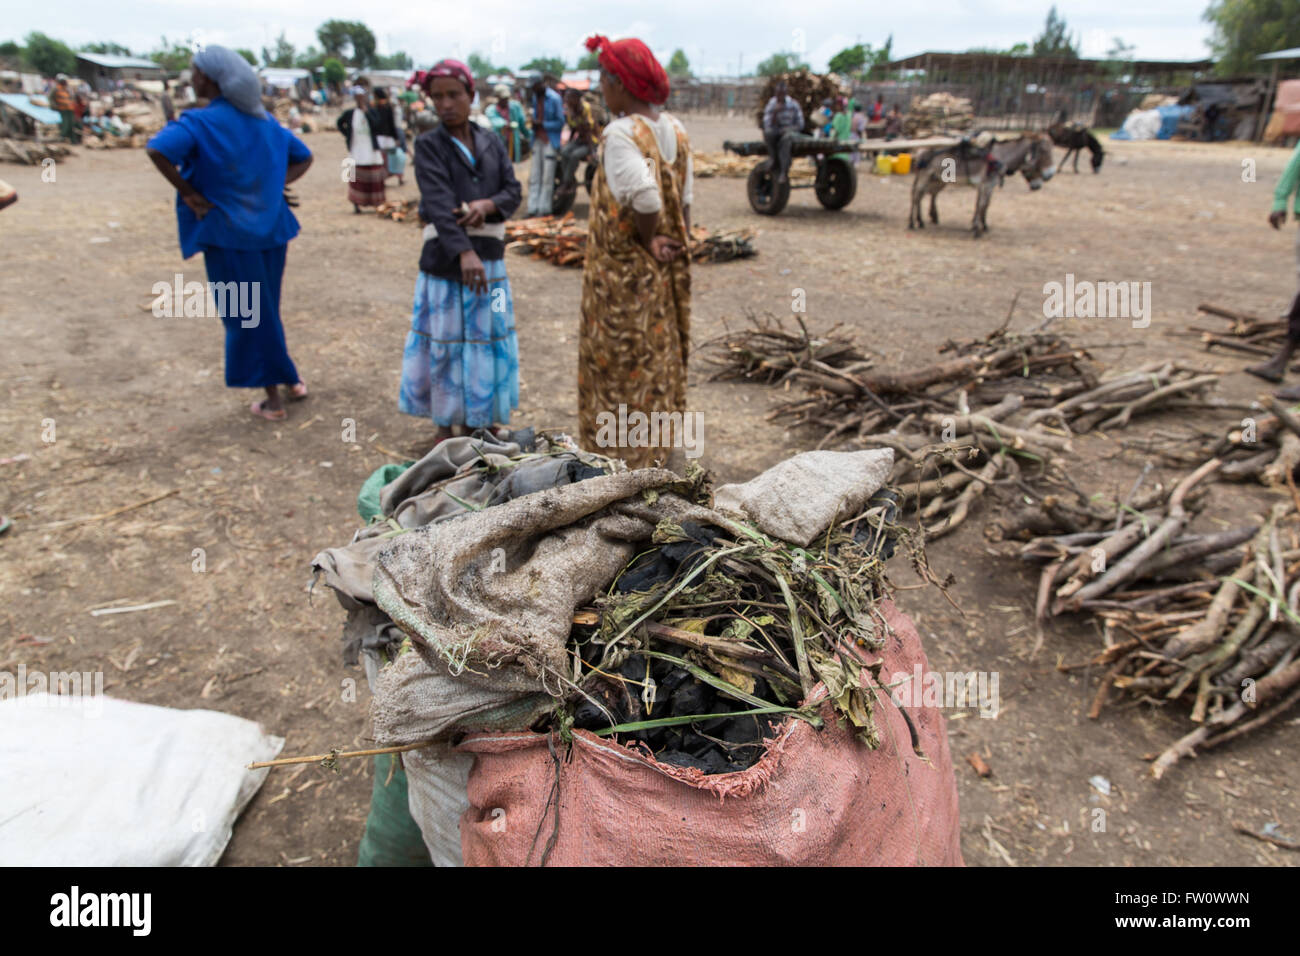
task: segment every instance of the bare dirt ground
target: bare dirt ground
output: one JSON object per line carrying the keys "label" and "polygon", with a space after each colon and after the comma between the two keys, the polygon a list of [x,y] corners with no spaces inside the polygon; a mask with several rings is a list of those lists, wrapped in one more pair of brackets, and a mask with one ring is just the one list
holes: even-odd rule
{"label": "bare dirt ground", "polygon": [[[4,168],[22,199],[0,215],[0,312],[4,329],[0,459],[26,453],[30,460],[0,465],[0,507],[16,524],[0,541],[0,670],[103,670],[109,694],[167,706],[213,708],[260,721],[296,755],[366,744],[366,692],[361,672],[341,667],[338,640],[343,614],[329,593],[307,594],[308,562],[319,548],[346,543],[356,526],[356,489],[374,467],[426,450],[433,426],[396,412],[397,385],[420,244],[418,227],[353,214],[340,181],[341,137],[327,131],[306,137],[318,160],[300,186],[302,234],[291,246],[282,305],[289,344],[313,395],[282,424],[252,420],[246,408],[253,395],[222,387],[222,335],[217,319],[156,319],[147,309],[155,281],[204,280],[201,260],[179,258],[171,193],[140,151],[81,152],[58,166],[56,183],[42,183],[39,169]],[[1044,282],[1077,279],[1151,282],[1152,325],[1135,330],[1124,320],[1061,321],[1058,327],[1115,367],[1173,355],[1231,369],[1221,394],[1248,399],[1260,391],[1235,358],[1203,355],[1191,340],[1171,337],[1205,300],[1272,315],[1286,307],[1296,285],[1291,233],[1264,224],[1285,152],[1239,145],[1111,144],[1102,174],[1062,172],[1038,194],[1011,179],[992,201],[987,238],[969,239],[970,191],[942,194],[940,228],[906,231],[908,178],[863,176],[855,202],[830,214],[804,189],[775,220],[750,213],[743,179],[698,180],[694,219],[713,228],[759,226],[757,259],[694,269],[694,339],[703,343],[748,311],[788,315],[794,289],[805,290],[811,324],[845,323],[888,364],[926,364],[945,339],[983,335],[1001,322],[1017,292],[1016,328],[1041,321]],[[1100,639],[1083,625],[1057,624],[1033,657],[1033,581],[1023,566],[989,555],[980,531],[989,503],[974,520],[930,549],[936,570],[954,575],[959,614],[933,590],[902,591],[899,603],[917,619],[935,669],[999,671],[1003,706],[997,720],[950,710],[949,729],[961,793],[965,859],[973,865],[1294,864],[1295,856],[1232,832],[1232,823],[1278,821],[1285,833],[1300,830],[1294,717],[1150,781],[1142,755],[1161,750],[1187,728],[1185,712],[1114,704],[1095,722],[1085,717],[1099,674],[1054,668],[1088,658]],[[239,823],[223,862],[234,865],[352,865],[369,801],[369,762],[354,761],[337,776],[313,766],[274,771]],[[509,255],[524,372],[518,423],[573,429],[576,416],[574,376],[580,272]],[[743,479],[817,440],[764,421],[775,394],[764,387],[708,382],[698,361],[692,370],[690,408],[704,412],[705,463],[723,480]],[[1109,489],[1128,481],[1142,459],[1111,445],[1078,477]],[[753,138],[748,119],[687,118],[697,149],[717,150],[724,138]],[[91,618],[96,605],[167,600],[177,605],[137,613]],[[1264,497],[1221,491],[1227,511],[1258,512]],[[49,527],[72,517],[95,516],[166,493],[159,501],[109,517]],[[995,772],[980,780],[962,758],[978,750]],[[1088,786],[1095,773],[1114,783],[1108,798]],[[1255,159],[1257,182],[1242,182],[1242,159]],[[1090,829],[1095,807],[1108,811],[1105,832]],[[343,441],[346,418],[355,422],[356,443]],[[42,441],[52,419],[56,441]]]}

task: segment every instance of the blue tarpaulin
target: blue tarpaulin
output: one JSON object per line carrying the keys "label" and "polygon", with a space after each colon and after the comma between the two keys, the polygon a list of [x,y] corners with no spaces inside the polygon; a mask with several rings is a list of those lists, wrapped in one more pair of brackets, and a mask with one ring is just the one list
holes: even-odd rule
{"label": "blue tarpaulin", "polygon": [[1110,138],[1116,140],[1169,139],[1174,135],[1181,120],[1193,114],[1196,109],[1191,106],[1171,105],[1134,113],[1129,115],[1121,129],[1112,134]]}
{"label": "blue tarpaulin", "polygon": [[43,124],[56,125],[60,124],[60,114],[54,110],[31,103],[30,97],[24,94],[0,94],[0,103],[17,111]]}

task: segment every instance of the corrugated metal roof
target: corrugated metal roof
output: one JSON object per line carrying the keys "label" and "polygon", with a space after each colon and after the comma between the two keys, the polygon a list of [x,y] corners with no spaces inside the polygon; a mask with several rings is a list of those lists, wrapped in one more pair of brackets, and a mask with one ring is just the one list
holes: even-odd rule
{"label": "corrugated metal roof", "polygon": [[149,69],[162,70],[161,66],[153,61],[135,57],[117,55],[82,52],[77,52],[76,57],[96,65],[107,68]]}
{"label": "corrugated metal roof", "polygon": [[24,114],[41,123],[53,125],[59,124],[60,120],[59,113],[51,109],[32,104],[29,97],[24,94],[0,94],[0,102]]}
{"label": "corrugated metal roof", "polygon": [[1257,59],[1262,60],[1289,59],[1300,58],[1300,48],[1289,49],[1265,54],[1258,56]]}

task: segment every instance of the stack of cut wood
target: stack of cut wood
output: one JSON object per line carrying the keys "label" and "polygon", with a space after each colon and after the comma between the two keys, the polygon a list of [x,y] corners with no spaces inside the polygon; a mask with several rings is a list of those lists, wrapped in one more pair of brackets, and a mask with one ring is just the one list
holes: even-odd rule
{"label": "stack of cut wood", "polygon": [[116,114],[123,122],[130,124],[133,134],[139,134],[147,137],[158,131],[164,126],[166,121],[160,107],[141,101],[129,101],[113,108]]}
{"label": "stack of cut wood", "polygon": [[905,136],[921,138],[937,135],[949,131],[970,129],[974,121],[972,105],[969,99],[944,92],[935,92],[923,98],[915,98],[903,118],[903,131]]}
{"label": "stack of cut wood", "polygon": [[752,170],[763,158],[756,156],[739,156],[724,152],[709,153],[696,151],[692,155],[694,176],[698,178],[724,177],[729,178],[746,178]]}
{"label": "stack of cut wood", "polygon": [[70,154],[70,149],[65,145],[55,142],[38,142],[30,140],[18,140],[0,137],[0,161],[30,165],[38,165],[45,159],[60,159]]}
{"label": "stack of cut wood", "polygon": [[[580,266],[584,263],[587,228],[569,213],[562,217],[540,217],[506,222],[507,247],[562,266]],[[753,245],[754,229],[746,229],[714,232],[697,225],[692,229],[690,254],[693,261],[713,263],[751,257],[757,254]]]}
{"label": "stack of cut wood", "polygon": [[806,70],[770,76],[760,92],[757,124],[761,129],[764,109],[774,93],[777,81],[785,81],[788,95],[799,104],[805,119],[804,132],[811,135],[820,124],[816,115],[826,100],[848,95],[847,89],[832,75],[819,75]]}
{"label": "stack of cut wood", "polygon": [[507,246],[519,252],[530,253],[534,259],[545,259],[557,265],[580,266],[584,263],[587,231],[585,224],[578,222],[571,212],[559,218],[547,216],[507,221],[505,225]]}
{"label": "stack of cut wood", "polygon": [[376,214],[396,222],[419,222],[418,209],[419,203],[418,199],[396,199],[388,200],[376,207]]}

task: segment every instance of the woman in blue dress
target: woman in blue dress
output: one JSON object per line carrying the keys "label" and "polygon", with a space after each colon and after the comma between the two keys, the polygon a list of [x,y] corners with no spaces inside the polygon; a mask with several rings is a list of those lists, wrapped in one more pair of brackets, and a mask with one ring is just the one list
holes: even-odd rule
{"label": "woman in blue dress", "polygon": [[265,113],[258,78],[243,56],[220,46],[209,46],[196,54],[191,65],[195,94],[211,101],[205,108],[185,110],[150,140],[146,151],[160,172],[178,191],[176,207],[181,250],[184,259],[203,251],[211,295],[225,327],[225,380],[228,387],[265,389],[266,398],[250,406],[253,414],[273,421],[287,417],[278,387],[284,386],[291,400],[305,398],[308,391],[288,353],[279,312],[281,285],[289,240],[300,230],[284,196],[284,187],[304,174],[313,160],[308,146]]}
{"label": "woman in blue dress", "polygon": [[518,356],[511,291],[504,264],[504,222],[518,208],[523,194],[500,136],[469,121],[475,81],[467,68],[458,61],[444,60],[428,71],[417,73],[414,79],[431,99],[441,124],[415,140],[415,173],[421,195],[419,213],[426,225],[413,306],[412,325],[405,346],[399,402],[401,412],[430,418],[438,427],[435,441],[481,428],[501,432],[519,401]]}

